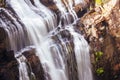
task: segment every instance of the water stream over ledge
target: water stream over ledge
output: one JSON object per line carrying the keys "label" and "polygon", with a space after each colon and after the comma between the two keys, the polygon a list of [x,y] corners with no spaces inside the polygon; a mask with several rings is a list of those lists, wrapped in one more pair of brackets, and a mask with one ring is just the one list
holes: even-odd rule
{"label": "water stream over ledge", "polygon": [[[22,53],[21,51],[25,49],[25,47],[32,46],[34,46],[36,50],[36,54],[39,58],[43,68],[44,72],[45,80],[93,80],[92,76],[90,60],[89,51],[89,46],[87,42],[84,38],[80,33],[75,31],[75,26],[73,26],[73,22],[74,22],[79,19],[78,18],[74,10],[73,9],[73,3],[77,4],[81,3],[85,3],[84,2],[83,0],[76,0],[74,3],[74,0],[53,0],[54,4],[55,3],[59,10],[61,15],[59,24],[57,24],[57,21],[56,14],[46,7],[39,1],[41,0],[33,0],[34,4],[34,6],[30,0],[6,0],[7,6],[11,8],[16,13],[10,13],[9,10],[6,10],[2,8],[0,10],[0,24],[2,25],[6,32],[8,36],[9,41],[9,45],[8,49],[10,50],[14,50],[16,56]],[[19,65],[19,79],[22,80],[31,80],[27,70],[28,70],[28,65],[27,65],[25,57],[23,55],[19,58],[17,58]],[[17,19],[13,14],[17,15],[18,17]]]}

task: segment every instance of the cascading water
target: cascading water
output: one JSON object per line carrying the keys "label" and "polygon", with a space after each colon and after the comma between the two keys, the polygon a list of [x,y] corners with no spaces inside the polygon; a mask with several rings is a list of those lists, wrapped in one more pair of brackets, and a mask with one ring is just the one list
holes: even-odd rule
{"label": "cascading water", "polygon": [[75,21],[77,18],[78,18],[74,10],[73,9],[74,0],[63,0],[63,1],[65,5],[68,9],[69,12],[72,16]]}
{"label": "cascading water", "polygon": [[[93,80],[92,78],[92,74],[90,64],[89,50],[89,46],[85,40],[83,36],[76,32],[75,33],[74,27],[76,26],[69,25],[64,28],[59,29],[52,33],[51,38],[52,40],[53,38],[52,44],[55,46],[50,46],[50,48],[54,48],[54,50],[52,50],[54,54],[53,53],[54,63],[59,66],[58,69],[61,68],[62,68],[63,64],[60,63],[61,58],[62,59],[62,63],[64,63],[65,72],[68,78],[68,80]],[[56,55],[60,55],[62,57],[60,57],[54,56]],[[56,57],[58,58],[56,59],[55,59]]]}
{"label": "cascading water", "polygon": [[[16,53],[22,49],[23,48],[24,48],[29,45],[29,40],[27,43],[26,40],[28,40],[27,37],[25,30],[25,29],[21,23],[15,18],[15,15],[13,18],[12,12],[10,13],[9,11],[2,8],[0,10],[0,23],[3,28],[6,32],[8,36],[9,41],[8,50],[14,50],[15,54]],[[29,78],[27,70],[27,66],[25,62],[24,63],[25,57],[23,56],[20,58],[15,58],[18,60],[19,66],[19,70],[20,78],[18,79],[23,80],[29,80]]]}
{"label": "cascading water", "polygon": [[[85,2],[82,0],[53,0],[60,12],[62,17],[64,18],[63,22],[65,23],[64,28],[62,24],[62,18],[58,27],[57,26],[57,22],[56,15],[41,3],[40,0],[33,0],[34,4],[29,0],[7,0],[8,5],[13,9],[18,16],[20,20],[24,25],[25,26],[21,26],[18,21],[11,16],[10,17],[13,22],[9,23],[14,25],[7,25],[10,24],[4,21],[5,20],[4,18],[0,18],[0,24],[1,24],[6,27],[5,28],[6,32],[7,32],[11,47],[11,50],[13,50],[16,52],[21,50],[27,46],[31,46],[31,45],[35,46],[36,51],[36,55],[38,56],[40,60],[45,73],[45,80],[93,80],[92,78],[92,74],[91,70],[89,52],[89,46],[86,41],[82,35],[75,31],[75,26],[72,25],[71,18],[70,16],[72,16],[74,22],[78,18],[73,8],[73,4],[74,5]],[[19,63],[20,80],[30,80],[27,69],[28,69],[25,62],[24,64],[25,58],[23,55],[21,58],[17,59]],[[19,50],[17,46],[17,45],[19,45]],[[26,37],[25,33],[26,35],[27,33],[27,39]],[[64,22],[65,19],[66,22]]]}
{"label": "cascading water", "polygon": [[74,48],[75,54],[76,59],[78,68],[78,74],[79,80],[94,80],[92,78],[92,74],[90,66],[90,62],[89,51],[89,46],[83,37],[84,36],[82,36],[74,31],[75,30],[71,29],[70,30],[71,35],[73,35]]}
{"label": "cascading water", "polygon": [[[45,36],[48,32],[47,28],[46,23],[43,17],[39,15],[39,12],[38,14],[34,12],[24,0],[11,0],[10,3],[10,4],[15,11],[18,15],[22,21],[24,23],[29,35],[28,36],[31,43],[31,44],[40,45],[41,42],[43,38],[43,36]],[[54,25],[53,25],[49,27],[54,27]],[[47,17],[46,15],[45,17]],[[53,19],[52,21],[54,21]],[[43,15],[44,17],[44,14]]]}
{"label": "cascading water", "polygon": [[58,8],[61,14],[60,16],[62,16],[60,17],[64,19],[64,22],[62,22],[66,25],[71,24],[72,21],[71,20],[72,18],[75,22],[78,18],[77,15],[74,10],[73,7],[78,4],[82,3],[83,5],[85,3],[84,0],[53,0],[56,5]]}
{"label": "cascading water", "polygon": [[24,29],[23,24],[22,26],[20,22],[19,24],[19,21],[14,17],[13,17],[12,13],[9,12],[9,11],[2,8],[0,10],[0,23],[2,27],[3,27],[7,34],[8,35],[9,43],[10,44],[8,48],[10,50],[14,50],[14,52],[16,52],[25,47],[26,46],[28,46],[29,42],[24,42],[27,40],[27,36],[25,31],[25,27]]}
{"label": "cascading water", "polygon": [[[29,47],[25,48],[22,50],[18,52],[17,52],[15,56],[19,64],[19,80],[36,80],[36,78],[33,72],[32,71],[31,67],[27,61],[26,57],[23,55],[22,54],[23,52],[29,50]],[[31,46],[30,45],[30,47],[31,47]]]}
{"label": "cascading water", "polygon": [[[21,57],[17,59],[19,64],[19,77],[20,75],[19,79],[22,80],[30,80],[26,66],[27,66],[25,62],[26,58],[23,56],[21,56]],[[24,74],[23,75],[23,73],[24,73]]]}

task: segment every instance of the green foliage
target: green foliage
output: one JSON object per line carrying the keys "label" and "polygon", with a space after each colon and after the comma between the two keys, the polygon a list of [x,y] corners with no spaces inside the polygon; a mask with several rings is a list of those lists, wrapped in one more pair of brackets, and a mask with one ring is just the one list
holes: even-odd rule
{"label": "green foliage", "polygon": [[100,52],[96,52],[95,55],[96,57],[100,58],[103,54],[103,52],[99,51]]}
{"label": "green foliage", "polygon": [[104,69],[101,67],[102,68],[98,68],[96,71],[97,75],[100,75],[104,73]]}
{"label": "green foliage", "polygon": [[104,72],[105,72],[103,67],[100,67],[98,66],[101,60],[100,61],[101,57],[102,59],[103,53],[104,52],[99,51],[95,52],[94,56],[95,54],[95,59],[96,71],[95,71],[98,76],[102,75]]}
{"label": "green foliage", "polygon": [[98,61],[98,57],[94,59],[96,60],[95,61],[97,62]]}
{"label": "green foliage", "polygon": [[95,55],[96,56],[95,61],[97,62],[100,57],[103,56],[103,52],[99,51],[100,52],[96,52]]}

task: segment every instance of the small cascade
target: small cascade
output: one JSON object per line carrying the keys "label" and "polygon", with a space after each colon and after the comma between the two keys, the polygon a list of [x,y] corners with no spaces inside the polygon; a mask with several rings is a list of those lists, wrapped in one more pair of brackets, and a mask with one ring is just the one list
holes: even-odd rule
{"label": "small cascade", "polygon": [[[25,27],[27,30],[29,35],[28,36],[31,44],[37,43],[34,45],[40,45],[39,42],[40,44],[43,38],[43,36],[47,35],[48,31],[49,31],[49,27],[56,27],[53,25],[49,25],[51,26],[47,27],[46,22],[43,17],[44,15],[44,13],[41,14],[42,16],[39,15],[40,11],[39,13],[39,9],[37,9],[38,11],[38,13],[37,13],[31,9],[35,8],[36,9],[35,7],[31,6],[26,2],[23,0],[11,0],[10,3],[11,7],[13,8],[20,18],[25,25]],[[45,18],[50,18],[47,16],[45,16]],[[51,21],[55,21],[53,20],[55,19],[51,20]]]}
{"label": "small cascade", "polygon": [[[56,63],[56,65],[62,66],[64,65],[60,63],[61,58],[62,59],[64,64],[65,72],[68,77],[68,80],[93,80],[92,75],[90,60],[89,53],[89,46],[85,39],[84,38],[84,37],[74,30],[75,26],[69,25],[64,28],[58,29],[60,30],[56,29],[57,30],[52,33],[51,38],[52,40],[53,38],[53,40],[52,44],[55,46],[51,46],[49,47],[53,49],[52,51],[54,52],[50,53],[54,55],[53,56],[54,60],[55,58],[54,63]],[[61,57],[58,57],[58,55],[61,55]],[[55,56],[56,54],[57,56],[57,57]]]}
{"label": "small cascade", "polygon": [[47,30],[50,31],[56,27],[57,26],[56,22],[57,24],[56,18],[56,14],[55,14],[46,7],[38,0],[33,1],[34,3],[33,5],[30,0],[25,0],[25,1],[28,5],[33,11],[44,19],[45,23],[45,27],[47,27]]}
{"label": "small cascade", "polygon": [[19,22],[19,20],[15,18],[15,16],[11,15],[14,13],[10,12],[8,12],[10,11],[3,8],[0,8],[0,24],[2,28],[6,31],[9,41],[8,50],[14,50],[14,52],[20,51],[23,47],[24,48],[29,45],[29,42],[27,38],[27,34],[25,29],[23,25]]}
{"label": "small cascade", "polygon": [[[77,26],[73,26],[73,22],[75,23],[78,18],[73,8],[76,5],[80,3],[84,3],[84,0],[53,0],[53,1],[58,8],[60,12],[60,15],[59,15],[61,19],[58,26],[58,24],[56,14],[43,5],[40,1],[40,0],[29,0],[6,0],[7,5],[16,13],[11,14],[8,10],[2,9],[0,9],[0,24],[5,27],[3,27],[8,35],[9,42],[10,46],[10,50],[14,50],[16,59],[18,60],[19,66],[19,79],[22,80],[31,80],[30,76],[35,74],[33,74],[32,70],[30,70],[30,75],[29,74],[29,66],[27,65],[27,61],[25,57],[21,54],[24,49],[28,46],[34,46],[36,50],[36,56],[38,56],[42,65],[44,72],[45,80],[93,80],[92,77],[91,66],[90,61],[89,50],[89,46],[87,42],[84,38],[79,32],[75,31],[76,27]],[[13,17],[13,14],[17,15],[19,17]],[[20,57],[16,55],[21,55]],[[4,15],[1,14],[6,14]],[[35,80],[35,75],[34,78]]]}
{"label": "small cascade", "polygon": [[63,20],[63,24],[66,25],[70,24],[75,21],[78,20],[77,14],[76,13],[73,8],[74,6],[81,3],[82,4],[84,4],[84,0],[54,0],[54,2],[58,8],[61,14],[62,15],[60,15]]}
{"label": "small cascade", "polygon": [[17,60],[19,64],[19,68],[18,66],[19,70],[19,80],[36,80],[36,78],[33,72],[32,71],[31,67],[26,58],[22,53],[25,51],[29,50],[29,48],[33,48],[33,46],[28,46],[30,47],[27,47],[20,51],[16,53],[15,57]]}
{"label": "small cascade", "polygon": [[21,24],[23,23],[19,23],[21,22],[17,19],[19,17],[15,18],[17,17],[12,15],[13,13],[14,12],[10,12],[10,11],[3,8],[1,8],[0,11],[0,23],[2,28],[6,31],[8,38],[9,42],[8,40],[9,44],[8,51],[11,50],[15,51],[13,52],[16,53],[15,56],[19,64],[19,80],[30,80],[28,75],[28,71],[26,63],[26,59],[23,55],[19,58],[16,57],[16,55],[20,55],[20,52],[19,53],[17,52],[22,50],[20,49],[24,49],[25,47],[30,45],[29,39],[26,37],[28,37],[26,31],[24,27],[25,26]]}
{"label": "small cascade", "polygon": [[[38,0],[37,0],[34,2],[38,9],[42,11],[45,16],[43,17],[45,20],[47,25],[46,26],[48,27],[49,31],[53,30],[57,25],[57,19],[56,14],[51,11],[46,7]],[[50,28],[51,28],[51,29],[50,30]]]}
{"label": "small cascade", "polygon": [[[38,46],[37,51],[37,53],[36,53],[39,58],[41,59],[41,63],[43,66],[43,67],[45,74],[46,80],[68,80],[68,78],[65,71],[65,66],[62,58],[60,54],[53,52],[55,53],[51,52],[50,45],[52,41],[50,40],[52,39],[48,39],[46,40],[45,40],[43,44],[40,46]],[[57,60],[59,60],[59,64],[58,62],[56,63]],[[62,66],[59,66],[60,65]]]}
{"label": "small cascade", "polygon": [[77,64],[78,72],[78,74],[79,80],[94,80],[92,78],[92,74],[90,61],[89,50],[89,46],[87,42],[86,41],[83,36],[75,32],[75,30],[70,28],[69,30],[72,36],[73,36],[74,50]]}
{"label": "small cascade", "polygon": [[66,25],[72,23],[72,20],[73,16],[71,16],[71,15],[67,10],[67,6],[64,5],[62,1],[63,0],[54,0],[55,5],[57,6],[60,12],[60,13],[59,17],[60,15],[62,20],[63,20],[63,24]]}
{"label": "small cascade", "polygon": [[63,0],[63,2],[68,9],[68,11],[72,16],[74,21],[78,18],[74,10],[73,9],[74,1],[72,0]]}
{"label": "small cascade", "polygon": [[27,62],[25,60],[27,59],[25,57],[21,55],[21,57],[19,58],[17,58],[17,60],[19,64],[19,80],[30,80],[28,73],[27,66],[25,62]]}

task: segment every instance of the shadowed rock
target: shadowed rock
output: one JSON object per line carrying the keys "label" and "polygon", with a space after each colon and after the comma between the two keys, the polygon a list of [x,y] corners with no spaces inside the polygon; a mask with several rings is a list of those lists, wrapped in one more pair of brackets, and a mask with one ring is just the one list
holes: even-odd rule
{"label": "shadowed rock", "polygon": [[19,80],[19,76],[18,65],[17,61],[14,56],[14,52],[13,51],[9,51],[3,50],[4,51],[0,52],[0,80]]}
{"label": "shadowed rock", "polygon": [[44,74],[45,76],[43,68],[38,57],[38,56],[35,55],[36,52],[34,48],[33,50],[32,48],[22,53],[26,58],[28,62],[28,66],[31,67],[32,72],[35,74],[36,80],[45,80],[45,78]]}

